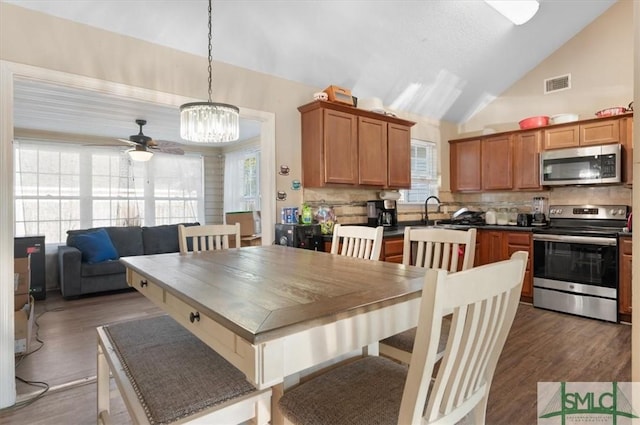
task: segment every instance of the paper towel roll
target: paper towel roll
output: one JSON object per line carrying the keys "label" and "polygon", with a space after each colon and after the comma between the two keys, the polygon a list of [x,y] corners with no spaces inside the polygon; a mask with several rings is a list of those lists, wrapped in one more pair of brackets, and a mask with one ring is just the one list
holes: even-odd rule
{"label": "paper towel roll", "polygon": [[401,196],[399,192],[395,191],[381,191],[379,194],[380,199],[385,200],[392,200],[397,201]]}

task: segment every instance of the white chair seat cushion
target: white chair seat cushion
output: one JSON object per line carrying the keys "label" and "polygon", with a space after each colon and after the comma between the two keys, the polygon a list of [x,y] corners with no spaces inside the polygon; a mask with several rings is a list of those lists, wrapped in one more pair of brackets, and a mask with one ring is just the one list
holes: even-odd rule
{"label": "white chair seat cushion", "polygon": [[355,424],[370,425],[397,424],[401,400],[407,375],[408,367],[382,357],[369,356],[339,367],[285,392],[279,403],[280,410],[292,423],[310,425],[324,425]]}
{"label": "white chair seat cushion", "polygon": [[206,409],[247,394],[257,391],[246,379],[245,375],[169,316],[162,316],[153,318],[131,321],[105,326],[109,339],[116,348],[118,356],[134,388],[151,424],[168,424],[187,417]]}

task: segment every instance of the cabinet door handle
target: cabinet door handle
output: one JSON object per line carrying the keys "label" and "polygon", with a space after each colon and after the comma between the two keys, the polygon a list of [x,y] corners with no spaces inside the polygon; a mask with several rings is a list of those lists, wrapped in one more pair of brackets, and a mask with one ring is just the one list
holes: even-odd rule
{"label": "cabinet door handle", "polygon": [[141,280],[140,283],[140,287],[143,288],[147,286],[148,284],[147,280]]}
{"label": "cabinet door handle", "polygon": [[200,317],[199,312],[191,312],[189,318],[190,322],[193,323],[196,321],[200,322]]}

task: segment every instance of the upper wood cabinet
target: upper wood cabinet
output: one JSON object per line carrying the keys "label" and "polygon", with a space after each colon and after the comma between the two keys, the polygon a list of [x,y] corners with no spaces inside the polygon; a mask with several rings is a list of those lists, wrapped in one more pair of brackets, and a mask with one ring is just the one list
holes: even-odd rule
{"label": "upper wood cabinet", "polygon": [[409,126],[392,123],[388,123],[387,129],[388,145],[387,156],[388,154],[388,167],[387,182],[389,188],[411,188],[411,134]]}
{"label": "upper wood cabinet", "polygon": [[358,172],[359,178],[358,183],[362,185],[380,186],[384,187],[387,182],[387,170],[388,166],[387,157],[387,123],[380,120],[363,117],[358,117],[358,137],[359,141],[358,156]]}
{"label": "upper wood cabinet", "polygon": [[539,156],[541,150],[542,138],[542,130],[525,132],[516,134],[514,138],[513,155],[514,181],[514,189],[541,190]]}
{"label": "upper wood cabinet", "polygon": [[477,139],[450,141],[450,157],[451,191],[470,192],[485,190],[510,190],[513,186],[513,139],[511,134],[507,135]]}
{"label": "upper wood cabinet", "polygon": [[545,150],[582,146],[620,143],[622,147],[623,174],[623,183],[632,184],[633,168],[633,114],[626,114],[608,118],[598,118],[567,124],[562,124],[527,130],[515,131],[473,138],[450,140],[450,179],[452,192],[477,192],[485,190],[544,190],[540,183],[540,154]]}
{"label": "upper wood cabinet", "polygon": [[331,102],[315,101],[297,108],[301,112],[302,156],[302,171],[303,185],[307,187],[342,186],[362,186],[382,188],[410,188],[411,182],[410,170],[411,166],[410,147],[411,140],[410,129],[415,123]]}
{"label": "upper wood cabinet", "polygon": [[620,143],[620,137],[619,118],[613,118],[609,119],[600,119],[579,124],[565,125],[560,125],[544,130],[544,149],[547,150],[572,147],[618,143]]}
{"label": "upper wood cabinet", "polygon": [[513,186],[513,150],[512,135],[501,135],[503,136],[490,137],[483,139],[481,143],[482,173],[481,178],[483,190],[510,190]]}
{"label": "upper wood cabinet", "polygon": [[482,165],[481,146],[481,139],[474,140],[454,141],[450,141],[450,181],[452,192],[461,191],[479,191],[482,189],[481,178]]}
{"label": "upper wood cabinet", "polygon": [[620,120],[620,138],[622,143],[623,153],[622,151],[623,169],[623,181],[628,184],[632,184],[633,178],[633,117],[627,117]]}

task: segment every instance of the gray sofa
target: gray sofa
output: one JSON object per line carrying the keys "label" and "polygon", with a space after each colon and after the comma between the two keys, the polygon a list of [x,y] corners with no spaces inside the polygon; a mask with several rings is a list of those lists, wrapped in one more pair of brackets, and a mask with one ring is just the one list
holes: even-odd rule
{"label": "gray sofa", "polygon": [[[91,294],[128,288],[125,273],[125,267],[118,261],[119,257],[179,252],[178,229],[177,224],[146,227],[135,226],[121,227],[107,227],[68,231],[66,246],[58,247],[58,260],[60,280],[60,286],[63,297],[69,298],[87,294]],[[81,250],[76,247],[77,236],[100,230],[105,229],[117,253],[117,258],[93,263],[89,263]],[[200,223],[183,223],[187,226],[198,225]]]}

